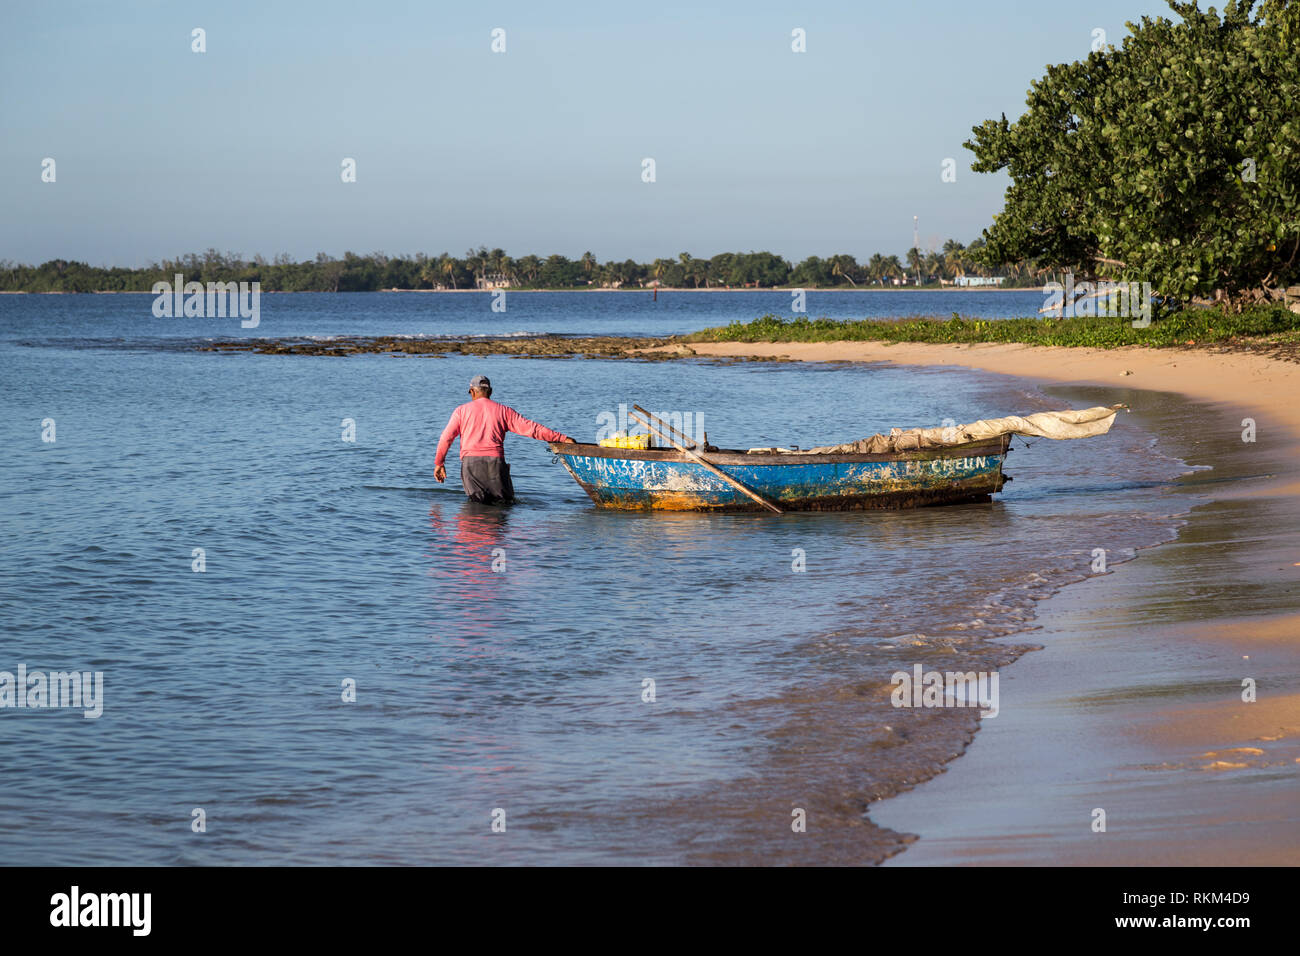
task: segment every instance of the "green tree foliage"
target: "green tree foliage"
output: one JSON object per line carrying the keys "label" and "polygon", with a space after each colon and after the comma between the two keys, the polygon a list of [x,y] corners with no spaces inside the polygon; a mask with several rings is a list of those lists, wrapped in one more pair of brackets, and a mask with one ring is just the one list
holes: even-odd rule
{"label": "green tree foliage", "polygon": [[815,287],[832,285],[834,281],[831,272],[831,263],[816,256],[810,256],[795,267],[790,274],[790,283],[797,286],[806,287]]}
{"label": "green tree foliage", "polygon": [[1300,3],[1277,0],[1229,0],[1221,14],[1169,0],[1182,22],[1147,17],[1132,25],[1121,47],[1094,52],[1084,61],[1054,66],[1029,91],[1026,113],[1015,122],[989,120],[974,129],[975,171],[1006,170],[1011,178],[1004,209],[984,235],[987,244],[975,254],[984,263],[1033,260],[1041,268],[1073,271],[1083,277],[1149,281],[1157,292],[1178,300],[1226,298],[1236,306],[1280,295],[1280,288],[1300,278]]}
{"label": "green tree foliage", "polygon": [[538,284],[548,288],[559,288],[572,287],[586,284],[586,280],[581,263],[573,261],[561,255],[551,255],[545,261],[541,267]]}
{"label": "green tree foliage", "polygon": [[[681,288],[769,288],[781,286],[846,289],[871,285],[888,286],[906,274],[898,257],[875,254],[863,265],[850,255],[811,256],[795,266],[771,252],[722,253],[705,260],[685,252],[644,264],[631,260],[599,263],[592,252],[572,261],[563,255],[510,257],[504,250],[478,247],[459,259],[444,252],[438,255],[389,256],[381,252],[363,254],[347,251],[340,260],[322,251],[312,260],[297,262],[284,253],[269,262],[257,255],[250,262],[237,253],[192,253],[139,269],[94,267],[77,261],[53,260],[36,267],[0,261],[0,290],[34,292],[150,291],[155,282],[172,282],[179,272],[187,281],[259,281],[264,291],[356,292],[395,289],[475,290],[479,279],[505,276],[515,288],[638,288],[657,280],[663,286]],[[933,251],[924,256],[923,277],[931,282],[975,268],[968,264],[950,265],[958,257],[981,247],[978,239],[969,248],[949,239],[942,253]],[[999,273],[1033,278],[1030,263],[996,266]]]}

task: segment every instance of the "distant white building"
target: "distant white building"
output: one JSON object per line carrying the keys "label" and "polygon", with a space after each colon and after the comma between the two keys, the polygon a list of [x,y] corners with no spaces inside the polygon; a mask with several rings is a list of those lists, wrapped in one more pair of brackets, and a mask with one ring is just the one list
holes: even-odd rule
{"label": "distant white building", "polygon": [[503,274],[489,274],[476,279],[476,285],[479,290],[486,290],[505,289],[510,287],[511,283],[508,277]]}
{"label": "distant white building", "polygon": [[958,286],[970,287],[983,286],[999,286],[1004,283],[1005,277],[999,276],[991,277],[962,275],[955,278],[954,284]]}

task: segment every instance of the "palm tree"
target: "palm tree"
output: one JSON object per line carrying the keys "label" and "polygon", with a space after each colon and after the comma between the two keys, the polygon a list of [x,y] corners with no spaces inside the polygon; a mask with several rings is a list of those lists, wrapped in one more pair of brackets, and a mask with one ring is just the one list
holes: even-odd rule
{"label": "palm tree", "polygon": [[601,266],[602,276],[602,285],[612,285],[617,282],[621,286],[623,282],[623,271],[620,265],[616,261],[610,260],[605,263]]}
{"label": "palm tree", "polygon": [[865,268],[868,279],[883,284],[885,275],[885,258],[879,253],[874,253],[866,264]]}
{"label": "palm tree", "polygon": [[891,255],[886,257],[883,264],[885,276],[890,277],[900,276],[904,274],[904,270],[901,262],[896,255]]}
{"label": "palm tree", "polygon": [[465,257],[466,268],[470,270],[476,280],[476,287],[485,274],[488,257],[488,252],[485,247],[480,246],[477,250],[471,249],[467,250]]}
{"label": "palm tree", "polygon": [[837,255],[831,258],[832,265],[831,272],[833,276],[847,279],[852,286],[856,288],[856,284],[849,272],[857,267],[856,263],[851,256],[843,255]]}
{"label": "palm tree", "polygon": [[706,274],[703,267],[707,266],[707,261],[695,259],[688,252],[681,252],[678,258],[682,269],[683,281],[693,281],[696,288],[699,288],[701,278],[705,278]]}
{"label": "palm tree", "polygon": [[942,255],[930,250],[925,256],[923,268],[924,272],[927,277],[933,277],[937,280],[943,278],[944,267],[944,263]]}
{"label": "palm tree", "polygon": [[536,256],[530,254],[520,259],[518,263],[519,268],[522,272],[528,284],[534,284],[540,272],[541,266],[541,260]]}
{"label": "palm tree", "polygon": [[455,259],[451,257],[446,253],[440,255],[438,262],[438,269],[448,276],[454,289],[457,289],[455,275],[457,263]]}
{"label": "palm tree", "polygon": [[920,271],[922,258],[920,250],[913,246],[907,253],[907,259],[908,267],[916,277],[919,286],[920,281]]}
{"label": "palm tree", "polygon": [[438,272],[438,267],[435,260],[425,260],[420,269],[418,275],[419,280],[422,284],[426,283],[431,287],[437,284]]}
{"label": "palm tree", "polygon": [[965,248],[963,244],[953,239],[949,239],[944,243],[943,250],[944,259],[948,269],[954,278],[965,274]]}

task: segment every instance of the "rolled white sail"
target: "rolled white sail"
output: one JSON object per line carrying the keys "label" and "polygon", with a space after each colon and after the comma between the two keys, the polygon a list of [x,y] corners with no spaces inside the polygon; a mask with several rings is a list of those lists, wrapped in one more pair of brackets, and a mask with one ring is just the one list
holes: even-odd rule
{"label": "rolled white sail", "polygon": [[1108,433],[1118,411],[1127,406],[1119,404],[1078,410],[1071,409],[989,419],[948,427],[902,429],[892,428],[888,435],[878,434],[851,443],[813,448],[793,454],[846,454],[857,453],[880,454],[919,449],[943,447],[1010,434],[1063,440],[1095,437]]}

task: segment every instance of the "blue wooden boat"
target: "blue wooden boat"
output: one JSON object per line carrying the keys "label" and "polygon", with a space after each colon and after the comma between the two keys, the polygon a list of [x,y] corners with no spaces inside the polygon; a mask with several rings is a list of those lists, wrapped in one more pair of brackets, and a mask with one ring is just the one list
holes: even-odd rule
{"label": "blue wooden boat", "polygon": [[[1002,469],[1012,436],[1004,433],[993,438],[935,448],[877,454],[794,453],[707,449],[707,462],[785,510],[826,511],[885,509],[986,501],[1005,484]],[[686,453],[672,448],[630,449],[579,443],[551,443],[548,447],[598,507],[626,510],[729,511],[758,511],[764,507],[712,473]]]}

